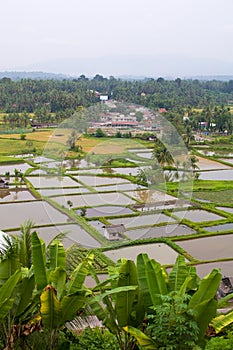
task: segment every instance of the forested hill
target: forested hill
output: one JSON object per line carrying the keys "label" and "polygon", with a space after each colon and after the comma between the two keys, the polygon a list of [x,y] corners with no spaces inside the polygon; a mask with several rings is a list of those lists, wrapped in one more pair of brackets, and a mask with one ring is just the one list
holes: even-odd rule
{"label": "forested hill", "polygon": [[94,103],[99,101],[99,94],[107,94],[110,98],[121,101],[143,105],[153,109],[164,108],[171,110],[190,107],[201,108],[211,105],[225,105],[233,102],[233,80],[227,81],[218,81],[182,80],[178,78],[175,80],[166,80],[162,78],[138,80],[131,81],[119,79],[113,77],[105,78],[98,74],[92,80],[82,75],[76,79],[65,79],[61,80],[55,79],[38,80],[34,79],[23,79],[14,81],[7,77],[0,78],[0,110],[7,113],[34,112],[39,109],[44,108],[49,112],[57,112],[67,110],[74,110],[79,106],[89,106]]}
{"label": "forested hill", "polygon": [[6,71],[4,72],[0,72],[0,79],[5,78],[9,78],[12,80],[17,81],[23,79],[48,80],[52,79],[59,80],[67,79],[70,78],[66,75],[62,74],[57,74],[45,72],[36,71],[34,72],[26,72],[10,71]]}

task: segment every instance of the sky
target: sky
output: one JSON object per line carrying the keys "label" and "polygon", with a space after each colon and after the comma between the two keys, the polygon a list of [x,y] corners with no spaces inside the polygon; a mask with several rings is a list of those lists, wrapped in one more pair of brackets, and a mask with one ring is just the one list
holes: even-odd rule
{"label": "sky", "polygon": [[233,75],[233,0],[114,0],[110,1],[104,0],[11,0],[1,1],[0,8],[1,13],[0,28],[0,71],[23,70],[41,70],[78,76],[82,74],[89,76],[96,74],[110,75],[161,76],[212,75]]}

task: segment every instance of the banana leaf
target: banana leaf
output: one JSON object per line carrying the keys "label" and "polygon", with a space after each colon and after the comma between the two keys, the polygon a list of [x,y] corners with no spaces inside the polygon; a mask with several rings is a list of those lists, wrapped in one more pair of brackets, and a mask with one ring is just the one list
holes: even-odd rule
{"label": "banana leaf", "polygon": [[54,269],[56,270],[52,270],[49,275],[49,283],[51,284],[56,288],[57,294],[58,299],[61,299],[62,296],[65,291],[66,277],[66,272],[62,267],[58,267]]}
{"label": "banana leaf", "polygon": [[89,265],[91,265],[94,259],[94,255],[93,253],[89,253],[86,257],[83,262],[79,264],[70,277],[70,281],[67,284],[67,292],[68,294],[72,294],[76,292],[77,290],[81,290],[83,286],[85,279],[89,272]]}
{"label": "banana leaf", "polygon": [[228,313],[223,315],[223,314],[216,317],[211,320],[211,325],[212,325],[214,329],[217,334],[222,331],[225,327],[233,323],[233,310],[229,312]]}
{"label": "banana leaf", "polygon": [[152,304],[153,306],[160,305],[162,301],[161,299],[161,295],[166,295],[168,291],[167,292],[167,287],[163,272],[163,269],[159,263],[152,259],[146,263],[146,269],[145,271],[148,283],[149,291],[152,300]]}
{"label": "banana leaf", "polygon": [[149,258],[147,254],[142,253],[137,256],[137,267],[138,279],[141,291],[143,301],[146,312],[151,312],[150,308],[153,304],[152,303],[151,294],[150,296],[148,281],[146,275],[146,264],[149,260]]}
{"label": "banana leaf", "polygon": [[125,326],[127,327],[124,327],[125,332],[129,333],[136,339],[138,343],[143,349],[148,350],[157,350],[158,348],[158,347],[154,341],[149,337],[139,330],[135,328],[130,326]]}
{"label": "banana leaf", "polygon": [[0,289],[0,303],[1,303],[7,299],[10,298],[15,289],[15,288],[21,277],[21,270],[17,270],[2,286]]}
{"label": "banana leaf", "polygon": [[54,240],[50,245],[49,247],[50,257],[50,262],[49,267],[51,270],[55,270],[57,267],[64,268],[62,269],[66,270],[66,255],[64,247],[58,240]]}
{"label": "banana leaf", "polygon": [[217,306],[217,302],[214,298],[209,300],[205,300],[199,304],[195,306],[194,311],[194,318],[199,328],[199,334],[198,336],[199,340],[199,344],[202,344],[202,341],[205,335],[207,329],[212,319],[216,314]]}
{"label": "banana leaf", "polygon": [[78,311],[83,308],[87,299],[84,293],[79,293],[79,295],[64,296],[62,299],[61,303],[61,307],[62,315],[60,322],[62,326],[65,322],[73,320],[77,315]]}
{"label": "banana leaf", "polygon": [[137,326],[142,323],[144,316],[144,308],[138,283],[136,266],[135,266],[134,262],[130,260],[126,260],[121,266],[119,272],[118,287],[133,286],[137,287],[135,290],[122,291],[116,294],[116,298],[115,307],[118,323],[120,327],[128,325]]}
{"label": "banana leaf", "polygon": [[62,312],[61,305],[57,297],[55,288],[50,285],[47,285],[42,292],[40,298],[41,304],[40,311],[42,319],[43,324],[50,330],[56,329],[60,326],[62,318]]}
{"label": "banana leaf", "polygon": [[31,236],[32,242],[32,251],[33,265],[35,277],[36,286],[38,291],[42,291],[47,285],[48,283],[46,271],[46,261],[45,250],[45,246],[44,242],[39,239],[37,233],[33,232]]}
{"label": "banana leaf", "polygon": [[213,299],[215,296],[219,286],[222,277],[221,274],[218,269],[213,269],[210,274],[204,277],[201,281],[198,289],[193,295],[190,300],[189,305],[190,308],[194,309],[196,306],[204,301]]}
{"label": "banana leaf", "polygon": [[176,261],[170,274],[169,273],[168,287],[169,291],[178,291],[181,287],[183,284],[185,280],[190,274],[191,271],[189,267],[186,265],[184,256],[180,255],[178,255]]}

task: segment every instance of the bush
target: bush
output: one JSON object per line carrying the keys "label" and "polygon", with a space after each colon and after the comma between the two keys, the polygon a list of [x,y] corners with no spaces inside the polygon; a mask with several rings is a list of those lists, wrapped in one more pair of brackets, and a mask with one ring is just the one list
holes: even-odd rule
{"label": "bush", "polygon": [[20,134],[20,138],[21,140],[25,140],[26,138],[26,134]]}
{"label": "bush", "polygon": [[102,330],[98,328],[94,328],[94,329],[87,328],[81,335],[75,335],[72,340],[70,346],[70,350],[86,350],[84,349],[93,350],[119,350],[119,349],[115,336],[112,334],[107,330]]}
{"label": "bush", "polygon": [[229,333],[226,338],[222,336],[218,337],[213,337],[207,344],[205,348],[205,350],[232,350],[233,348],[233,335],[230,333]]}

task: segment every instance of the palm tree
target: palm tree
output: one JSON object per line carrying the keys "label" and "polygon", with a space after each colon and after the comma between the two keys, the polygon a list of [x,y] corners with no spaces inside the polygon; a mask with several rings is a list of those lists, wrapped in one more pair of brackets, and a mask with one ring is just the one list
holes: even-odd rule
{"label": "palm tree", "polygon": [[166,147],[162,144],[158,146],[153,150],[153,158],[157,160],[161,167],[163,167],[166,165],[170,166],[174,164],[174,160],[171,154]]}
{"label": "palm tree", "polygon": [[189,125],[187,125],[184,136],[184,141],[187,147],[189,148],[191,142],[195,140],[192,130],[191,126]]}

